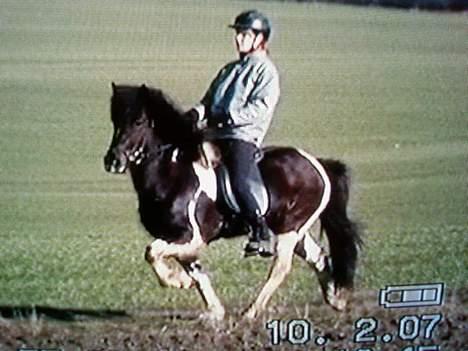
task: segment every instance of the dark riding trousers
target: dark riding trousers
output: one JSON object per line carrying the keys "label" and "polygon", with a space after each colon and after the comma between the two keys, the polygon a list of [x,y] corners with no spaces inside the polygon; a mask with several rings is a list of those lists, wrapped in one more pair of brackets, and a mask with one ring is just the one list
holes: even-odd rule
{"label": "dark riding trousers", "polygon": [[263,215],[267,208],[268,204],[258,203],[267,201],[266,196],[262,196],[259,192],[265,192],[262,176],[258,166],[258,162],[262,156],[261,150],[254,144],[238,139],[219,139],[214,141],[219,148],[223,157],[223,161],[228,171],[230,177],[232,189],[240,208],[242,215],[249,220],[253,220],[259,216]]}

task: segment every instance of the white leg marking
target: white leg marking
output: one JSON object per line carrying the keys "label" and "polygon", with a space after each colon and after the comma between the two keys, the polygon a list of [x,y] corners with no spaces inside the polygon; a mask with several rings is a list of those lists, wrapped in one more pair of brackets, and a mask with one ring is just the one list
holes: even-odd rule
{"label": "white leg marking", "polygon": [[194,285],[194,281],[180,265],[177,261],[164,256],[164,247],[169,246],[165,241],[158,239],[151,245],[147,247],[146,251],[145,258],[152,268],[161,286],[168,287],[184,288],[185,289],[192,287]]}
{"label": "white leg marking", "polygon": [[316,168],[323,180],[324,184],[324,189],[321,201],[317,209],[306,222],[299,230],[299,233],[302,234],[309,230],[309,229],[319,217],[320,215],[326,207],[330,199],[331,190],[331,186],[330,181],[327,174],[325,170],[318,160],[310,155],[304,151],[300,149],[295,149],[312,164],[314,168]]}
{"label": "white leg marking", "polygon": [[208,273],[203,272],[199,263],[195,262],[186,267],[190,276],[196,281],[198,290],[207,307],[208,311],[207,314],[202,315],[202,318],[206,318],[212,320],[222,320],[225,314],[225,310],[220,300],[216,294],[211,284],[211,282],[207,274]]}
{"label": "white leg marking", "polygon": [[304,239],[304,248],[306,255],[305,259],[307,263],[314,267],[318,271],[322,271],[325,267],[325,259],[326,255],[325,255],[323,250],[315,241],[309,234],[305,234]]}
{"label": "white leg marking", "polygon": [[159,279],[161,286],[173,287],[182,289],[186,289],[190,288],[194,286],[194,282],[192,278],[183,270],[181,266],[174,261],[173,261],[171,266],[168,261],[169,260],[163,259],[154,261],[152,265],[154,271],[156,275]]}
{"label": "white leg marking", "polygon": [[269,275],[268,279],[254,303],[251,305],[245,313],[245,317],[252,319],[256,318],[260,312],[264,310],[268,302],[273,294],[283,281],[286,276],[290,271],[292,266],[292,260],[295,247],[300,237],[296,231],[278,235],[277,254],[274,259]]}

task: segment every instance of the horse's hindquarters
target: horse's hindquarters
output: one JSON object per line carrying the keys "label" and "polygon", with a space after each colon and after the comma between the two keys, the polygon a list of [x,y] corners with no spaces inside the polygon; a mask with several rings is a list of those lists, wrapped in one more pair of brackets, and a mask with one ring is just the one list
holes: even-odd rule
{"label": "horse's hindquarters", "polygon": [[284,148],[269,148],[265,150],[265,155],[259,165],[270,197],[270,208],[267,214],[267,220],[270,227],[275,233],[302,232],[308,229],[318,217],[323,210],[328,200],[326,192],[326,188],[328,181],[326,174],[317,169],[316,160],[298,149],[282,147]]}

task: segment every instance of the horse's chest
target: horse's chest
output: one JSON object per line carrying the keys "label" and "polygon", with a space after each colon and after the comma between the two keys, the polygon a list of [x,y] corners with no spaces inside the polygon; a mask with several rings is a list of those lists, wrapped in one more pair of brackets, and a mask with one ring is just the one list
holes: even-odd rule
{"label": "horse's chest", "polygon": [[140,199],[139,204],[139,208],[140,220],[147,231],[154,237],[166,239],[172,241],[178,239],[190,230],[190,226],[188,214],[188,201],[184,201],[184,199],[178,199],[174,201],[163,201],[144,199]]}

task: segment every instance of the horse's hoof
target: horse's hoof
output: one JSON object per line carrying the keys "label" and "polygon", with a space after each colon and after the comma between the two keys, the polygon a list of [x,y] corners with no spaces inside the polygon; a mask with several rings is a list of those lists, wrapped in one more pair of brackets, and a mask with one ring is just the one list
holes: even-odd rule
{"label": "horse's hoof", "polygon": [[244,320],[248,320],[250,321],[254,320],[258,317],[258,313],[256,309],[252,306],[250,307],[242,313],[243,317]]}
{"label": "horse's hoof", "polygon": [[199,315],[198,319],[203,322],[214,323],[219,322],[224,320],[225,311],[209,311],[209,312],[205,312]]}
{"label": "horse's hoof", "polygon": [[348,296],[348,291],[345,289],[337,289],[333,295],[332,296],[328,296],[328,301],[329,305],[338,311],[343,311],[346,309],[348,300],[347,298]]}
{"label": "horse's hoof", "polygon": [[326,303],[335,309],[339,311],[343,311],[346,307],[347,303],[347,296],[346,289],[341,288],[337,288],[332,276],[332,270],[330,262],[328,257],[325,257],[323,269],[319,271],[317,269],[317,274],[319,282],[323,297]]}
{"label": "horse's hoof", "polygon": [[347,306],[348,297],[348,293],[347,289],[341,288],[336,288],[334,281],[329,281],[327,285],[322,285],[322,291],[325,302],[331,306],[331,307],[340,312],[345,310]]}

